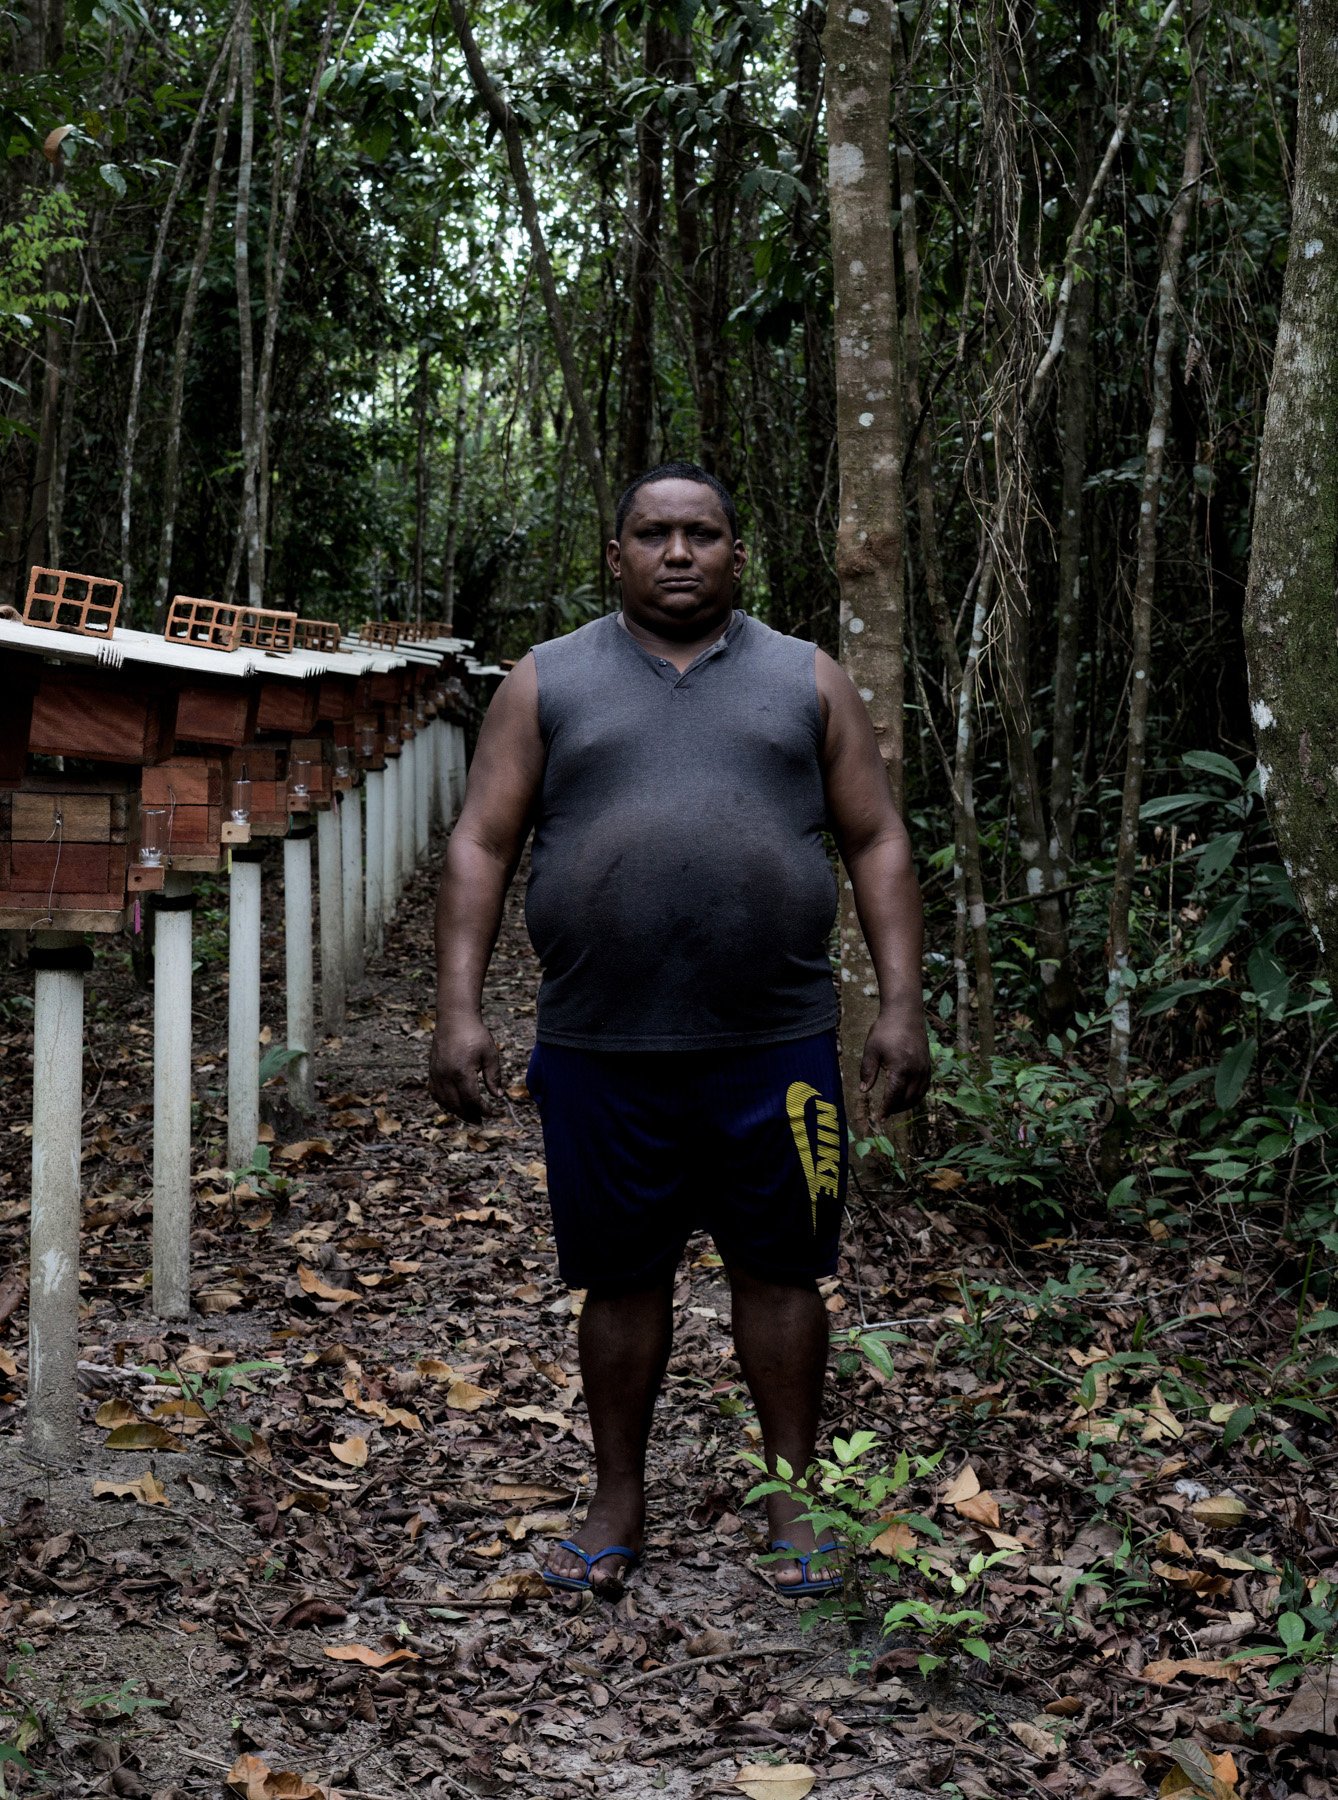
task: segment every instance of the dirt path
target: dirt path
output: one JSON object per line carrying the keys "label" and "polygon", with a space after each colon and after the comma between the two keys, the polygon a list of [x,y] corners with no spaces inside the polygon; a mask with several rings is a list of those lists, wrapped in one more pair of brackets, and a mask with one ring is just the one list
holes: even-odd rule
{"label": "dirt path", "polygon": [[[504,1112],[470,1131],[434,1112],[424,1082],[430,1002],[430,876],[419,874],[337,1041],[321,1052],[318,1117],[299,1133],[278,1096],[272,1180],[254,1175],[237,1198],[217,1167],[198,1179],[193,1288],[199,1315],[168,1331],[147,1314],[149,1117],[146,1102],[152,1001],[131,983],[127,956],[108,953],[91,982],[85,1170],[84,1464],[55,1480],[21,1460],[24,1309],[9,1319],[0,1449],[0,1635],[10,1647],[7,1736],[62,1794],[215,1795],[239,1754],[353,1794],[702,1795],[729,1788],[741,1764],[804,1762],[846,1800],[908,1794],[913,1751],[885,1729],[900,1689],[850,1682],[838,1624],[804,1635],[757,1568],[761,1509],[742,1515],[749,1427],[730,1344],[725,1287],[703,1242],[679,1282],[677,1344],[653,1449],[650,1555],[618,1605],[549,1596],[533,1574],[546,1541],[571,1529],[588,1476],[588,1435],[575,1373],[573,1300],[558,1282],[550,1245],[538,1122],[521,1080],[533,1033],[536,972],[513,894],[487,1000],[512,1086]],[[197,1067],[202,1163],[221,1156],[225,993],[217,917],[201,916]],[[24,974],[9,983],[5,1153],[0,1220],[17,1259],[26,1227]],[[265,1016],[281,1031],[282,942],[268,942]],[[149,1473],[148,1497],[93,1497],[95,1482],[136,1482]],[[279,1366],[233,1379],[227,1367],[252,1360]],[[11,1765],[10,1786],[52,1791]]]}

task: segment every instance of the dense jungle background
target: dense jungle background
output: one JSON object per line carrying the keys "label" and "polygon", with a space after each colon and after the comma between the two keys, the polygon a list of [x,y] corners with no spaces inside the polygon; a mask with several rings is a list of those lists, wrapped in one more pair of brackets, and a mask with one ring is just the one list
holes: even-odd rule
{"label": "dense jungle background", "polygon": [[[869,1195],[924,1228],[939,1359],[970,1370],[945,1403],[984,1431],[1025,1373],[1063,1462],[1062,1500],[1108,1531],[1056,1614],[1062,1639],[1088,1586],[1106,1611],[1071,1640],[1142,1668],[1159,1653],[1232,1690],[1169,1728],[1176,1741],[1211,1716],[1245,1768],[1152,1764],[1163,1791],[1328,1794],[1332,1701],[1292,1732],[1257,1719],[1338,1657],[1325,1481],[1338,1426],[1335,1012],[1324,956],[1295,888],[1332,851],[1308,814],[1279,849],[1260,777],[1245,635],[1259,463],[1292,225],[1300,103],[1296,14],[1290,5],[1017,0],[900,0],[880,58],[842,61],[842,24],[816,2],[537,0],[532,5],[248,0],[169,8],[138,0],[27,0],[0,16],[0,392],[0,600],[21,600],[33,562],[117,576],[132,624],[151,627],[172,594],[255,597],[320,618],[443,618],[484,656],[510,659],[614,604],[600,552],[619,485],[655,460],[693,457],[734,488],[751,554],[741,604],[887,679],[905,725],[900,787],[926,891],[936,1089],[926,1117],[888,1136],[862,1125],[857,1146]],[[862,404],[846,355],[865,229],[886,315],[890,384],[880,607],[863,609],[840,508],[860,482]],[[1141,1518],[1140,1484],[1183,1479],[1193,1504],[1246,1498],[1204,1533],[1269,1518],[1271,1535],[1197,1562],[1170,1517]],[[887,204],[862,226],[830,122],[853,94],[887,129]],[[1145,1793],[1065,1763],[1032,1742],[1025,1786],[1063,1793]],[[889,1384],[899,1352],[888,1300],[845,1354]],[[1250,1711],[1220,1656],[1262,1642]],[[1302,1744],[1291,1763],[1250,1765],[1244,1751]]]}

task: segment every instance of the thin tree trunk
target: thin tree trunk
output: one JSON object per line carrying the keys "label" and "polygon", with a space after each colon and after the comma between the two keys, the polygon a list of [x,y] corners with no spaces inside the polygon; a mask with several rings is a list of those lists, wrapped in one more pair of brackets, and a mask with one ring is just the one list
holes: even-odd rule
{"label": "thin tree trunk", "polygon": [[442,562],[441,593],[442,616],[447,634],[453,633],[454,623],[457,551],[463,500],[467,404],[469,375],[467,369],[461,368],[455,420],[452,467],[448,505],[447,530]]}
{"label": "thin tree trunk", "polygon": [[234,593],[242,554],[246,561],[249,605],[260,606],[263,592],[255,473],[258,466],[254,336],[251,290],[249,227],[254,150],[254,48],[249,4],[240,28],[241,126],[234,225],[234,252],[239,332],[240,419],[242,468],[240,531],[227,581],[227,595]]}
{"label": "thin tree trunk", "polygon": [[415,390],[414,532],[413,530],[411,577],[412,586],[411,603],[413,617],[420,622],[425,617],[425,586],[427,483],[427,421],[429,394],[430,347],[425,328],[418,345]]}
{"label": "thin tree trunk", "polygon": [[1259,461],[1245,627],[1260,786],[1293,888],[1319,946],[1332,989],[1338,993],[1338,671],[1334,574],[1338,561],[1338,217],[1338,7],[1333,0],[1313,0],[1299,12],[1300,95],[1292,222],[1277,341]]}
{"label": "thin tree trunk", "polygon": [[[840,485],[837,570],[841,594],[841,657],[870,711],[894,800],[902,805],[904,650],[904,517],[901,470],[906,442],[891,217],[891,171],[888,123],[893,0],[869,0],[865,8],[830,7],[826,24],[828,168],[836,329],[836,392]],[[855,1093],[864,1041],[880,1006],[876,979],[848,880],[841,885],[842,1062],[849,1092]]]}
{"label": "thin tree trunk", "polygon": [[210,70],[186,142],[159,216],[158,226],[135,336],[121,465],[120,510],[121,578],[128,597],[134,594],[134,575],[130,549],[134,471],[148,334],[164,266],[167,241],[180,195],[195,158],[195,154],[218,81],[231,54],[231,24]]}
{"label": "thin tree trunk", "polygon": [[1186,39],[1190,68],[1182,181],[1170,210],[1159,275],[1157,308],[1158,326],[1152,369],[1152,403],[1139,508],[1136,572],[1132,604],[1130,689],[1127,745],[1120,824],[1110,908],[1108,974],[1111,996],[1111,1028],[1108,1079],[1117,1108],[1127,1104],[1131,1016],[1130,916],[1135,874],[1148,723],[1159,520],[1172,401],[1172,361],[1179,333],[1179,282],[1185,241],[1198,198],[1203,162],[1203,98],[1200,60],[1210,0],[1193,0]]}
{"label": "thin tree trunk", "polygon": [[[1089,267],[1076,282],[1070,306],[1065,352],[1059,372],[1058,411],[1061,487],[1056,567],[1058,589],[1053,687],[1053,718],[1049,805],[1051,828],[1051,860],[1058,885],[1068,881],[1074,854],[1075,758],[1077,675],[1082,633],[1083,492],[1087,469],[1087,440],[1091,409],[1093,373],[1089,341],[1095,308],[1095,273]],[[1093,68],[1098,32],[1096,0],[1080,0],[1078,58],[1074,137],[1078,146],[1075,179],[1076,194],[1086,195],[1094,175],[1092,141],[1086,122],[1097,114],[1097,94]]]}
{"label": "thin tree trunk", "polygon": [[[665,125],[656,99],[647,101],[637,128],[637,186],[632,261],[628,285],[630,317],[624,371],[619,479],[624,483],[649,466],[653,414],[655,301],[660,253]],[[649,84],[663,78],[669,51],[669,36],[653,16],[648,16],[645,31],[645,71]]]}
{"label": "thin tree trunk", "polygon": [[611,539],[614,527],[613,501],[581,374],[545,240],[538,206],[529,173],[520,129],[511,107],[490,77],[471,29],[465,0],[449,0],[452,18],[477,92],[505,144],[522,218],[525,224],[581,452],[593,490],[603,540]]}
{"label": "thin tree trunk", "polygon": [[234,27],[226,88],[218,110],[213,147],[197,243],[188,277],[174,346],[162,475],[162,510],[154,604],[154,628],[160,628],[165,618],[172,563],[176,513],[180,483],[180,449],[186,368],[193,339],[193,330],[203,276],[212,240],[223,166],[239,76],[241,27]]}

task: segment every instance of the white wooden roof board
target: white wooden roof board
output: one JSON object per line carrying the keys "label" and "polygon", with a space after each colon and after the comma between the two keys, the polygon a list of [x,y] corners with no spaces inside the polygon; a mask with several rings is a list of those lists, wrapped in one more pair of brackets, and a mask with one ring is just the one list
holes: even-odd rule
{"label": "white wooden roof board", "polygon": [[113,639],[100,645],[99,663],[113,669],[128,663],[185,673],[223,678],[244,679],[254,674],[255,652],[249,648],[228,652],[164,638],[156,634],[132,630],[119,630]]}
{"label": "white wooden roof board", "polygon": [[99,652],[115,641],[27,625],[19,621],[0,619],[0,647],[22,653],[42,656],[52,660],[94,665],[100,660]]}

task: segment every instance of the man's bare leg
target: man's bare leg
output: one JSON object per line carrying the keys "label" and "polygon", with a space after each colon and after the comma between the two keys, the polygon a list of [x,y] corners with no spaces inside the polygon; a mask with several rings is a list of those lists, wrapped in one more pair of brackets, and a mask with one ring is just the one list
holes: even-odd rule
{"label": "man's bare leg", "polygon": [[[734,1344],[757,1411],[767,1462],[774,1469],[777,1458],[785,1459],[798,1477],[809,1469],[815,1453],[828,1348],[827,1312],[816,1286],[792,1286],[766,1282],[730,1267]],[[790,1543],[804,1555],[818,1547],[812,1526],[798,1517],[804,1507],[789,1497],[778,1493],[767,1498],[769,1538]],[[783,1562],[766,1565],[779,1586],[801,1582],[803,1573],[795,1563]],[[811,1566],[810,1577],[816,1579],[830,1571],[820,1562]]]}
{"label": "man's bare leg", "polygon": [[[645,1523],[645,1456],[654,1405],[663,1381],[671,1346],[673,1276],[658,1286],[629,1293],[602,1294],[595,1288],[588,1293],[578,1326],[579,1365],[595,1451],[596,1485],[584,1522],[571,1538],[589,1554],[618,1543],[638,1552],[643,1547]],[[618,1585],[625,1568],[624,1558],[611,1556],[589,1571],[593,1588]],[[554,1547],[546,1565],[552,1573],[579,1579],[586,1573],[583,1566],[570,1552]]]}

